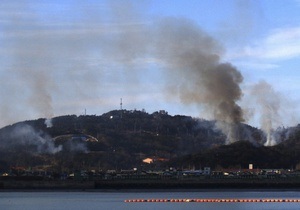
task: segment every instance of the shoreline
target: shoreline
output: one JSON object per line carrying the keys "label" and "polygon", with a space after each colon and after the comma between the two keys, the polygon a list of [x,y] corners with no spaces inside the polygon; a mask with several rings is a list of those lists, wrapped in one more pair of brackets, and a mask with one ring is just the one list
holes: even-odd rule
{"label": "shoreline", "polygon": [[187,181],[155,180],[157,181],[149,180],[115,180],[87,181],[64,180],[32,181],[8,180],[0,182],[0,192],[19,191],[23,192],[24,191],[32,192],[37,191],[76,191],[80,192],[84,191],[89,192],[135,192],[133,191],[140,192],[147,191],[145,192],[170,191],[174,192],[191,191],[300,191],[300,180],[205,180]]}
{"label": "shoreline", "polygon": [[221,189],[177,189],[173,190],[167,189],[145,189],[141,190],[137,189],[111,189],[107,190],[99,189],[0,189],[0,193],[13,193],[17,192],[32,193],[39,192],[43,193],[62,192],[69,192],[96,193],[147,193],[168,192],[219,192],[300,192],[300,189],[247,189],[225,189],[219,188]]}

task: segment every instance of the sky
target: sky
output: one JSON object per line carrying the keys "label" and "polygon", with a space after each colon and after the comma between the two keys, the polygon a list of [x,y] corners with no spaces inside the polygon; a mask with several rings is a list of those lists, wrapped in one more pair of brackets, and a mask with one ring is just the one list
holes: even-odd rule
{"label": "sky", "polygon": [[[197,62],[197,68],[204,68],[228,63],[239,92],[231,97],[232,102],[244,111],[240,121],[256,127],[263,127],[267,119],[273,122],[271,128],[297,125],[300,120],[300,88],[298,67],[300,63],[300,0],[192,0],[188,1],[178,0],[141,0],[137,1],[71,0],[2,0],[0,6],[0,115],[0,127],[21,121],[42,118],[49,118],[67,114],[84,115],[100,115],[111,110],[120,109],[120,101],[122,97],[122,108],[129,110],[145,110],[149,113],[165,109],[170,115],[187,115],[207,119],[214,119],[220,117],[220,111],[213,108],[218,101],[209,101],[214,93],[207,89],[217,86],[222,89],[226,88],[226,81],[214,82],[210,75],[207,81],[204,73],[197,74],[193,62]],[[197,53],[205,62],[197,61]],[[208,64],[204,58],[213,59]],[[225,115],[221,120],[228,120]]]}

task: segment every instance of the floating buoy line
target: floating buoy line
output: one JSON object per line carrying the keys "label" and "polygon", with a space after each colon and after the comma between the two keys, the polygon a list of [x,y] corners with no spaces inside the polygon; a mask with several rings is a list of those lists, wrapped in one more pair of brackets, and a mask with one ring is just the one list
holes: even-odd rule
{"label": "floating buoy line", "polygon": [[221,203],[219,202],[228,203],[242,202],[255,203],[259,203],[264,202],[268,203],[273,202],[300,202],[300,199],[274,199],[270,198],[258,199],[241,199],[243,198],[235,199],[230,199],[228,198],[224,199],[215,198],[211,199],[128,199],[123,202],[129,203],[146,202],[154,203],[161,202],[190,202],[209,203],[214,203],[216,202]]}

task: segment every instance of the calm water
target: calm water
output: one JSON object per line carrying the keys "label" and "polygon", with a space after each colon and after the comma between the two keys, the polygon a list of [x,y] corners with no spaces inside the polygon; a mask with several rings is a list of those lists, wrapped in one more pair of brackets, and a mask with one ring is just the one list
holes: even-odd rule
{"label": "calm water", "polygon": [[206,209],[211,210],[221,209],[224,210],[243,210],[252,209],[275,210],[279,209],[300,210],[300,203],[125,203],[124,199],[170,199],[175,198],[179,199],[184,198],[283,198],[281,199],[295,198],[300,199],[300,192],[287,191],[281,192],[277,191],[267,192],[263,192],[255,191],[251,192],[237,191],[233,192],[225,191],[220,192],[0,192],[0,210],[69,210],[67,209],[75,210],[91,210],[95,209],[108,210],[130,210],[134,209],[141,210],[186,210],[195,209],[202,210]]}

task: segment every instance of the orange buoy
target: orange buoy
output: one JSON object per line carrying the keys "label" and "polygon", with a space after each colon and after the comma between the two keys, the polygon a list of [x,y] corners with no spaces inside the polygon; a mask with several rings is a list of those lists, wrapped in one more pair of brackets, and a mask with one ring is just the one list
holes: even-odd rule
{"label": "orange buoy", "polygon": [[214,202],[224,202],[228,203],[239,202],[279,202],[300,202],[300,199],[280,199],[276,198],[276,199],[271,198],[255,199],[216,199],[218,198],[212,199],[214,198],[208,199],[202,199],[204,198],[198,199],[192,199],[186,198],[188,199],[127,199],[123,201],[127,203],[144,202],[207,202],[205,203]]}

